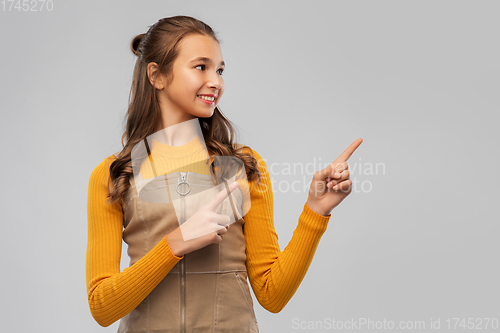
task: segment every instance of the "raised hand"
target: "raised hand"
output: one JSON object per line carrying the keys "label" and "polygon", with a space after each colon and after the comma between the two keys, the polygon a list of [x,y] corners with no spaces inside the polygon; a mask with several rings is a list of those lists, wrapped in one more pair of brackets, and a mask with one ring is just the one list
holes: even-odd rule
{"label": "raised hand", "polygon": [[223,235],[227,232],[231,220],[228,216],[216,213],[216,211],[222,202],[238,187],[238,183],[236,182],[229,185],[229,191],[225,188],[221,191],[209,202],[195,213],[179,227],[167,236],[167,240],[173,254],[179,257],[183,255],[199,249],[213,243],[220,243]]}
{"label": "raised hand", "polygon": [[311,183],[307,204],[312,210],[321,215],[326,216],[352,192],[352,181],[349,177],[348,165],[347,161],[353,153],[359,146],[363,142],[363,138],[358,138],[333,162],[324,169],[316,172]]}

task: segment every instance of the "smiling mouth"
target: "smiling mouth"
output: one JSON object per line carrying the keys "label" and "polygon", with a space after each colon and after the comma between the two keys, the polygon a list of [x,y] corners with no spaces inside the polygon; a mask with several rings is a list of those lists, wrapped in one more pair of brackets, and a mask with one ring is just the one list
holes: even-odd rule
{"label": "smiling mouth", "polygon": [[214,101],[217,96],[200,95],[199,95],[196,95],[199,97],[206,100],[210,101]]}
{"label": "smiling mouth", "polygon": [[210,104],[214,104],[215,98],[215,97],[199,95],[197,95],[198,98],[205,103]]}

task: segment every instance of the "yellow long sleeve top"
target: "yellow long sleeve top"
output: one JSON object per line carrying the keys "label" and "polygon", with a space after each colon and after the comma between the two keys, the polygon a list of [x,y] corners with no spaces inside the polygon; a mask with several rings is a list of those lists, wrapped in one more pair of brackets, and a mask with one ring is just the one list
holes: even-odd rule
{"label": "yellow long sleeve top", "polygon": [[[172,253],[167,240],[167,235],[145,255],[131,266],[120,272],[120,266],[122,247],[123,213],[121,204],[117,203],[111,205],[106,202],[108,190],[109,166],[115,158],[113,154],[103,160],[90,174],[87,206],[88,224],[88,239],[86,259],[86,282],[90,312],[100,326],[108,326],[121,318],[137,307],[183,257],[177,257]],[[257,300],[265,309],[273,313],[281,311],[297,290],[311,263],[320,240],[327,227],[331,215],[323,216],[316,213],[305,204],[292,238],[283,251],[280,250],[277,234],[274,227],[273,208],[273,194],[270,176],[265,163],[258,153],[250,148],[257,159],[261,173],[261,182],[257,186],[257,180],[249,182],[251,206],[245,217],[244,231],[247,259],[246,264],[249,280]],[[185,155],[176,147],[167,146],[168,152],[177,155],[167,163],[159,163],[159,175],[187,164],[185,159],[193,159],[193,154]],[[152,141],[156,148],[165,146]],[[183,147],[192,147],[193,141]]]}

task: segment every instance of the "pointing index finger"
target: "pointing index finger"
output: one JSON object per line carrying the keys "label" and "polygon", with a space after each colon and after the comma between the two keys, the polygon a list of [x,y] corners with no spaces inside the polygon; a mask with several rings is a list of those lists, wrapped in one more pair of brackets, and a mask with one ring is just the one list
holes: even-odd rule
{"label": "pointing index finger", "polygon": [[359,146],[363,141],[363,139],[361,138],[359,138],[353,142],[337,159],[336,161],[341,162],[347,161],[353,153]]}
{"label": "pointing index finger", "polygon": [[231,193],[238,187],[238,183],[236,182],[231,183],[233,184],[229,184],[229,190],[225,187],[207,204],[207,208],[211,209],[211,210],[215,211],[223,201],[229,197],[230,193]]}

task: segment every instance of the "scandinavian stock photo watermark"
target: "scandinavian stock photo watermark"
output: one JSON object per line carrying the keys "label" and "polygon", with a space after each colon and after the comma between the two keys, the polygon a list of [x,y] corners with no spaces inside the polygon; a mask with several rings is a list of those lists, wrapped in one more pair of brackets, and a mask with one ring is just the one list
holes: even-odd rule
{"label": "scandinavian stock photo watermark", "polygon": [[[270,162],[266,159],[263,159],[266,164],[271,180],[271,186],[274,193],[307,193],[310,189],[312,180],[315,172],[325,169],[331,162],[322,162],[321,158],[314,158],[312,162],[302,163],[299,162],[295,163],[283,162],[285,163]],[[373,185],[372,181],[362,176],[378,176],[386,174],[386,167],[385,163],[377,162],[362,162],[362,158],[358,158],[358,161],[348,161],[349,178],[352,182],[351,188],[353,193],[370,193],[373,189]],[[326,182],[321,182],[315,185],[317,191],[325,191]],[[347,190],[339,189],[339,192],[343,191],[347,193]],[[290,178],[288,181],[283,177]]]}
{"label": "scandinavian stock photo watermark", "polygon": [[319,330],[339,330],[343,331],[358,330],[396,330],[400,331],[407,330],[437,330],[463,331],[480,330],[496,330],[500,327],[498,318],[486,317],[466,317],[429,318],[426,320],[389,320],[385,318],[378,320],[363,317],[340,320],[330,317],[319,320],[306,320],[298,318],[293,318],[291,326],[292,330],[304,330],[308,331]]}

